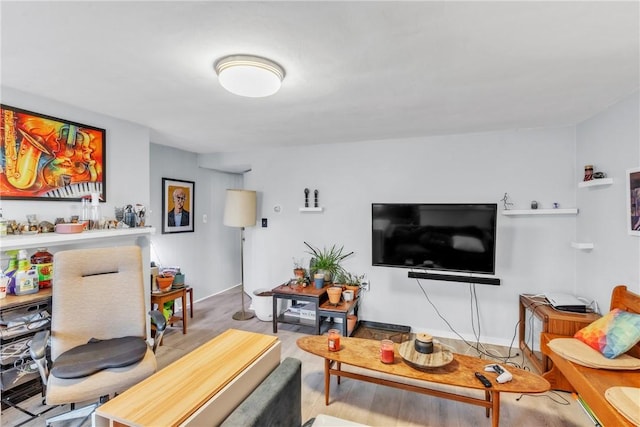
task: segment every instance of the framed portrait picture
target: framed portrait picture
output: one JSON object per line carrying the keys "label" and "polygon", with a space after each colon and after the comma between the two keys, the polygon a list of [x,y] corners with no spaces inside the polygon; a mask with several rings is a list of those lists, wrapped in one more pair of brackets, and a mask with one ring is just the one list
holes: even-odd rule
{"label": "framed portrait picture", "polygon": [[629,216],[627,226],[628,233],[636,236],[640,236],[640,167],[627,170],[627,211]]}
{"label": "framed portrait picture", "polygon": [[24,200],[79,200],[84,196],[94,193],[100,194],[101,201],[106,201],[106,130],[1,104],[0,105],[0,166],[4,172],[0,177],[0,193],[3,199]]}
{"label": "framed portrait picture", "polygon": [[194,210],[195,186],[195,182],[166,178],[162,178],[162,234],[172,233],[194,232],[194,220],[193,216]]}

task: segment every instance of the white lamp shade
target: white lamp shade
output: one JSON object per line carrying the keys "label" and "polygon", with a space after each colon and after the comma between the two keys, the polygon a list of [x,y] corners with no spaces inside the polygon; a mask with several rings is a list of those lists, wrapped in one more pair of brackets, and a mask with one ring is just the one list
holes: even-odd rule
{"label": "white lamp shade", "polygon": [[223,222],[225,226],[238,227],[254,226],[256,222],[256,191],[233,189],[227,189]]}
{"label": "white lamp shade", "polygon": [[215,66],[216,71],[221,85],[230,92],[237,95],[247,97],[266,97],[274,94],[280,89],[282,81],[284,77],[284,70],[277,64],[265,58],[242,55],[235,55],[221,59]]}

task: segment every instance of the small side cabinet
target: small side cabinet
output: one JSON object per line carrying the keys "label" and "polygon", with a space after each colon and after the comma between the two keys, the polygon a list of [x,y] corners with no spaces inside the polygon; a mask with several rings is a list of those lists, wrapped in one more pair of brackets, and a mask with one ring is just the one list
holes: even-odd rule
{"label": "small side cabinet", "polygon": [[571,337],[578,331],[600,317],[597,313],[576,313],[559,311],[550,306],[545,298],[528,295],[520,295],[519,302],[519,312],[520,316],[519,329],[519,345],[524,354],[541,374],[551,369],[551,361],[540,350],[540,334],[544,332]]}

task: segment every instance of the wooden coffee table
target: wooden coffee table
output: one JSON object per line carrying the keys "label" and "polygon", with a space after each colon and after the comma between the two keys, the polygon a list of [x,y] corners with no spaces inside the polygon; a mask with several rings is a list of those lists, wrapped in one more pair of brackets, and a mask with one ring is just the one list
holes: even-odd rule
{"label": "wooden coffee table", "polygon": [[[500,393],[540,393],[550,390],[550,383],[539,375],[510,366],[506,367],[513,376],[513,380],[499,385],[495,380],[497,374],[484,371],[485,366],[491,362],[483,359],[454,353],[453,361],[445,366],[434,368],[416,369],[406,364],[398,352],[399,344],[395,344],[395,357],[393,365],[381,363],[379,354],[380,342],[375,340],[341,337],[341,351],[333,352],[328,351],[327,336],[306,336],[297,340],[297,344],[302,350],[324,358],[325,384],[325,404],[329,405],[330,375],[337,376],[337,383],[340,384],[340,378],[344,377],[434,396],[485,407],[487,417],[492,416],[492,426],[497,427],[499,423]],[[484,399],[467,396],[387,379],[371,375],[342,370],[342,364],[380,373],[393,375],[402,378],[484,391]],[[473,374],[481,371],[491,382],[493,387],[485,388]]]}

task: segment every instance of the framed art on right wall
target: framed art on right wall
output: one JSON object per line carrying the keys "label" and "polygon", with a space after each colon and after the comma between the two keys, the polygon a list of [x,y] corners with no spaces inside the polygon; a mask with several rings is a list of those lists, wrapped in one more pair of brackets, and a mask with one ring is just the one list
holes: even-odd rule
{"label": "framed art on right wall", "polygon": [[627,229],[629,234],[637,236],[640,236],[640,167],[627,170],[627,210],[629,217],[627,224]]}

